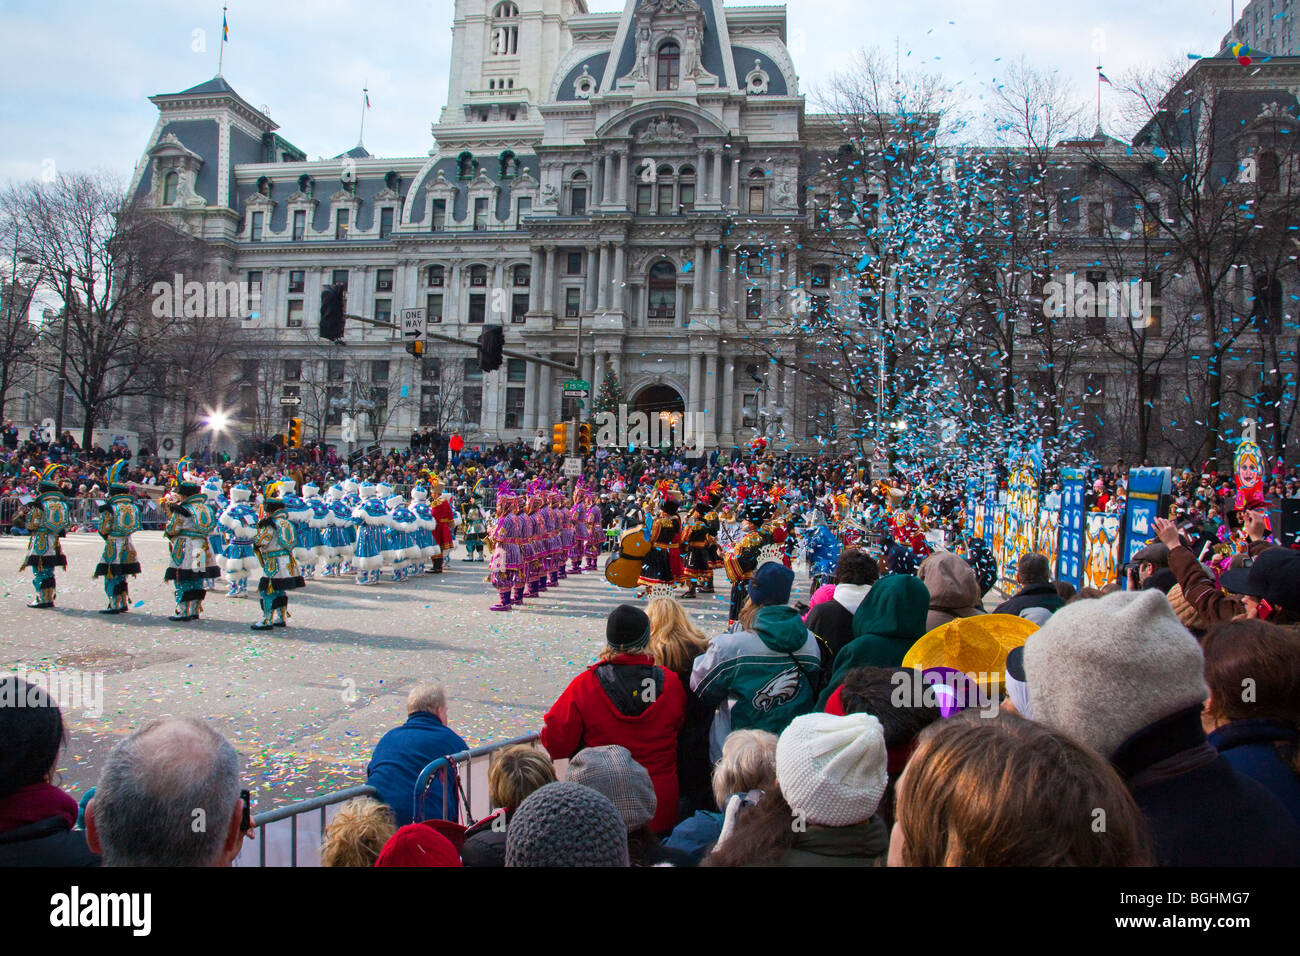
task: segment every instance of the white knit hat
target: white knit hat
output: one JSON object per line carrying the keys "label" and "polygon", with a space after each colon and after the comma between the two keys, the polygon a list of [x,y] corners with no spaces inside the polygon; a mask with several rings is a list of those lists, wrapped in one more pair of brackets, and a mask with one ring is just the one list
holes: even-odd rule
{"label": "white knit hat", "polygon": [[828,826],[847,826],[867,821],[875,812],[887,787],[887,755],[883,729],[877,717],[863,713],[840,716],[823,713],[812,713],[795,718],[779,736],[776,752],[776,773],[781,792],[792,809],[810,823]]}
{"label": "white knit hat", "polygon": [[1200,645],[1179,620],[1166,596],[1156,588],[1135,592],[1116,592],[1102,598],[1075,602],[1055,613],[1045,626],[1028,638],[1024,652],[1024,667],[1034,719],[1053,730],[1073,737],[1109,759],[1126,739],[1151,724],[1204,701],[1209,695],[1203,675],[1204,661]]}

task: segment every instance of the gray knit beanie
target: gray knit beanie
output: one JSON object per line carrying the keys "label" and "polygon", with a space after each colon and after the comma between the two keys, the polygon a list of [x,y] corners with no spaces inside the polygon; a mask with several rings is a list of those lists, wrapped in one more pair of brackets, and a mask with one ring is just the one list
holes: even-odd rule
{"label": "gray knit beanie", "polygon": [[569,782],[552,782],[531,793],[515,811],[507,830],[505,861],[506,867],[629,867],[626,825],[617,810],[607,797],[591,788]]}
{"label": "gray knit beanie", "polygon": [[1024,667],[1034,720],[1088,745],[1109,759],[1126,739],[1155,722],[1205,700],[1210,695],[1203,676],[1204,662],[1200,646],[1179,620],[1166,596],[1156,588],[1137,592],[1116,592],[1099,599],[1076,602],[1061,609],[1025,643]]}
{"label": "gray knit beanie", "polygon": [[657,798],[649,772],[634,759],[630,751],[618,744],[581,749],[570,761],[566,773],[566,780],[592,788],[608,797],[619,812],[630,832],[643,826],[653,818],[657,807]]}

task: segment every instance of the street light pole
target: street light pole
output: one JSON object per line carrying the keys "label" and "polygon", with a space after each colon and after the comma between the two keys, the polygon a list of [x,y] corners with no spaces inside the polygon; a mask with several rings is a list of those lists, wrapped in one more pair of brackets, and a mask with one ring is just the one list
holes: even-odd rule
{"label": "street light pole", "polygon": [[64,408],[67,383],[66,370],[69,331],[68,316],[72,294],[72,268],[68,266],[65,270],[65,286],[67,293],[63,310],[58,394],[56,401],[55,428],[54,443],[60,442],[63,431]]}

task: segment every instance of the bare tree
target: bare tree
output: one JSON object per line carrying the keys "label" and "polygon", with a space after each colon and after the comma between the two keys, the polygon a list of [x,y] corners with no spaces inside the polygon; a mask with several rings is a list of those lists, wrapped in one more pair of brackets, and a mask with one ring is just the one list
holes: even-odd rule
{"label": "bare tree", "polygon": [[30,378],[38,341],[38,330],[29,319],[30,308],[41,274],[31,255],[21,247],[17,222],[7,204],[0,211],[0,248],[11,257],[8,262],[0,261],[4,274],[0,281],[0,422],[5,418],[7,399],[11,388]]}
{"label": "bare tree", "polygon": [[155,315],[156,283],[173,281],[175,275],[199,277],[203,262],[196,242],[135,209],[119,182],[105,175],[63,174],[52,184],[31,182],[10,186],[2,200],[16,220],[20,244],[29,251],[64,302],[67,348],[59,350],[57,370],[66,373],[66,388],[82,410],[82,445],[89,448],[95,428],[111,403],[130,397],[157,394],[169,340],[176,330],[176,318]]}

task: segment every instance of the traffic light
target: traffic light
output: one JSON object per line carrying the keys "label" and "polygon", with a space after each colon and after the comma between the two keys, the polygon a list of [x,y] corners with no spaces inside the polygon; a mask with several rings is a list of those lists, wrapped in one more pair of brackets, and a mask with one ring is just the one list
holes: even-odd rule
{"label": "traffic light", "polygon": [[478,364],[482,372],[490,372],[499,369],[503,362],[504,334],[503,326],[498,325],[489,325],[484,328],[478,339]]}
{"label": "traffic light", "polygon": [[568,445],[567,438],[567,423],[559,423],[553,425],[553,441],[552,448],[554,453],[559,454],[566,454]]}
{"label": "traffic light", "polygon": [[406,343],[406,351],[410,354],[417,357],[422,357],[424,343],[421,339]]}
{"label": "traffic light", "polygon": [[292,448],[300,448],[302,445],[302,429],[303,419],[296,417],[289,420],[288,427],[287,447]]}
{"label": "traffic light", "polygon": [[579,426],[578,435],[578,446],[579,454],[587,454],[591,448],[591,424],[584,423]]}
{"label": "traffic light", "polygon": [[325,286],[322,291],[321,298],[320,337],[337,343],[343,339],[346,305],[346,286],[339,284]]}

